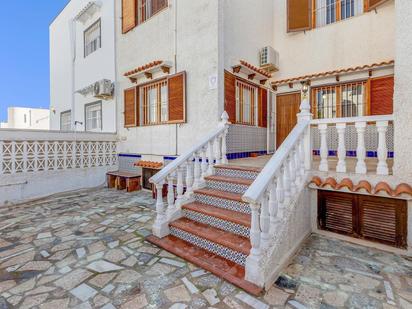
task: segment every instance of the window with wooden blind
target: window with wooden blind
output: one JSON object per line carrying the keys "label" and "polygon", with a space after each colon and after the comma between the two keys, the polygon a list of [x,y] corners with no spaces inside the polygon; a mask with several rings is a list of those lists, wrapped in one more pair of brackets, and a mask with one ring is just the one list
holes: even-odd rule
{"label": "window with wooden blind", "polygon": [[393,105],[394,83],[394,76],[386,76],[384,77],[374,78],[370,79],[370,115],[387,115],[393,113]]}
{"label": "window with wooden blind", "polygon": [[288,32],[308,30],[312,27],[311,23],[311,19],[312,1],[310,0],[287,0],[287,28]]}
{"label": "window with wooden blind", "polygon": [[167,123],[169,119],[168,114],[168,90],[167,79],[153,83],[149,84],[139,87],[140,117],[140,123],[143,125],[153,125],[158,124]]}
{"label": "window with wooden blind", "polygon": [[312,88],[312,112],[315,119],[317,119],[347,117],[357,117],[366,115],[367,107],[367,90],[367,81],[361,81],[359,82],[347,83],[336,85],[325,86]]}
{"label": "window with wooden blind", "polygon": [[138,24],[140,24],[144,22],[151,17],[160,11],[168,6],[168,0],[137,0],[138,20]]}
{"label": "window with wooden blind", "polygon": [[137,124],[136,120],[138,119],[136,112],[136,88],[134,87],[129,89],[124,90],[124,125],[125,127],[129,127],[136,126]]}
{"label": "window with wooden blind", "polygon": [[86,57],[100,48],[101,48],[101,21],[100,19],[97,21],[84,31],[84,57]]}
{"label": "window with wooden blind", "polygon": [[136,4],[136,0],[122,0],[122,34],[126,33],[132,29],[137,25],[137,13],[136,8],[137,8]]}
{"label": "window with wooden blind", "polygon": [[254,126],[257,125],[257,100],[258,88],[247,83],[243,82],[239,80],[236,80],[236,123],[241,124]]}

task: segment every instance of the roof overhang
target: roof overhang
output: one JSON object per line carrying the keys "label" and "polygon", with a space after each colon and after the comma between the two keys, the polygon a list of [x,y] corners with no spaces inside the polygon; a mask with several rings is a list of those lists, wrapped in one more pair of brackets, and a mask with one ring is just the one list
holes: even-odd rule
{"label": "roof overhang", "polygon": [[90,18],[97,12],[100,10],[101,6],[101,5],[99,2],[95,1],[90,1],[85,5],[75,17],[74,20],[77,21],[84,23]]}
{"label": "roof overhang", "polygon": [[267,80],[271,77],[271,74],[264,70],[252,65],[247,62],[243,60],[240,60],[239,64],[232,66],[233,73],[240,73],[246,75],[249,80],[256,80],[261,84],[265,84]]}

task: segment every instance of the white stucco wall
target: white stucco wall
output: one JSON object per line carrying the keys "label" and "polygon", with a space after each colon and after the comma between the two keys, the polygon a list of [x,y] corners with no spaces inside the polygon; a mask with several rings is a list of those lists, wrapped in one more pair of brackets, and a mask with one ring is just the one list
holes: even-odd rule
{"label": "white stucco wall", "polygon": [[16,129],[26,129],[49,130],[49,110],[47,109],[34,108],[16,107],[8,107],[8,117],[7,122],[5,128]]}
{"label": "white stucco wall", "polygon": [[[74,69],[75,83],[74,90],[76,91],[88,86],[102,79],[108,79],[115,82],[114,13],[114,0],[99,1],[101,8],[83,24],[80,20],[75,23],[76,35],[76,57]],[[71,21],[87,4],[89,0],[71,0],[65,8],[50,25],[50,87],[51,129],[60,130],[60,113],[72,109],[72,70],[71,33]],[[84,58],[84,31],[100,18],[101,20],[101,48]],[[90,95],[84,96],[76,92],[74,111],[72,111],[72,122],[79,121],[84,125],[77,125],[76,129],[81,131],[85,129],[84,113],[85,115],[84,105],[101,100]],[[114,100],[103,100],[102,104],[103,132],[116,132],[116,104]]]}
{"label": "white stucco wall", "polygon": [[280,70],[272,76],[276,80],[337,69],[351,67],[389,60],[393,60],[395,56],[395,18],[394,1],[392,0],[378,7],[376,11],[369,12],[335,23],[304,32],[287,33],[287,19],[286,0],[274,0],[274,33],[273,40],[275,49],[279,51],[280,59]]}
{"label": "white stucco wall", "polygon": [[[122,141],[119,147],[121,152],[155,155],[175,155],[181,153],[209,131],[216,127],[220,117],[218,106],[218,90],[209,88],[209,76],[213,75],[218,73],[218,0],[202,1],[180,0],[171,0],[167,9],[163,10],[142,24],[125,34],[121,34],[121,1],[117,1],[116,11],[117,29],[117,52],[118,74],[118,107],[118,131]],[[123,90],[135,86],[129,80],[122,75],[126,72],[155,60],[162,60],[172,64],[171,74],[183,71],[187,72],[186,89],[186,115],[187,123],[128,128],[124,128]],[[141,78],[138,83],[148,82],[147,78]],[[156,75],[154,79],[160,76]]]}

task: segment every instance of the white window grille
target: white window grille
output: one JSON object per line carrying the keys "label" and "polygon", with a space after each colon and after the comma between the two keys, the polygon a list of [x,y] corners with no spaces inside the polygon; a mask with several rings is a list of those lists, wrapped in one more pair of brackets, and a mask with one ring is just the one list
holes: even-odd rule
{"label": "white window grille", "polygon": [[70,131],[71,129],[71,111],[65,111],[60,114],[60,130],[63,131]]}
{"label": "white window grille", "polygon": [[86,57],[100,48],[101,48],[101,23],[100,19],[91,26],[84,32],[84,51],[85,57]]}
{"label": "white window grille", "polygon": [[86,126],[86,131],[101,131],[102,129],[102,107],[101,100],[100,102],[89,104],[85,106]]}
{"label": "white window grille", "polygon": [[149,125],[165,123],[170,119],[168,114],[169,110],[168,101],[168,84],[167,80],[162,80],[160,81],[141,86],[139,89],[140,114],[141,116],[140,123],[144,125]]}
{"label": "white window grille", "polygon": [[346,19],[363,13],[363,0],[316,0],[316,5],[314,13],[316,21],[316,27],[324,26],[328,24],[335,23],[336,21]]}

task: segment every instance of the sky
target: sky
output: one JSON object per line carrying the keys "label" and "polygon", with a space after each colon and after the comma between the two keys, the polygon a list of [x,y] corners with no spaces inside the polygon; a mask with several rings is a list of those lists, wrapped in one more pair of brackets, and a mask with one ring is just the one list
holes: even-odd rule
{"label": "sky", "polygon": [[11,106],[24,107],[49,107],[49,25],[70,0],[27,0],[17,1],[13,0],[2,3],[2,14],[0,21],[0,121],[5,121],[7,118],[7,107]]}

